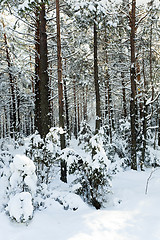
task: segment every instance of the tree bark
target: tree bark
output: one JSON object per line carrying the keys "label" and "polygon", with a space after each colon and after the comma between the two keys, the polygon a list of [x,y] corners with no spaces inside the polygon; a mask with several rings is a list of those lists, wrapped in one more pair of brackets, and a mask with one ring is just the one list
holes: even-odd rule
{"label": "tree bark", "polygon": [[76,99],[77,101],[76,96],[76,82],[74,79],[73,83],[73,87],[74,101],[74,117],[75,115],[74,120],[74,135],[77,140],[78,135],[77,137],[77,103]]}
{"label": "tree bark", "polygon": [[39,132],[41,131],[41,127],[40,110],[40,22],[39,15],[39,11],[37,8],[35,16],[36,20],[35,27],[36,28],[35,33],[35,129]]}
{"label": "tree bark", "polygon": [[137,165],[136,146],[136,122],[135,124],[136,116],[136,84],[135,79],[136,81],[135,63],[136,62],[135,55],[135,14],[136,4],[136,0],[132,0],[132,4],[131,19],[131,32],[130,36],[131,54],[131,66],[130,71],[131,89],[131,94],[130,109],[131,127],[131,169],[136,170],[137,170]]}
{"label": "tree bark", "polygon": [[[8,67],[8,71],[10,86],[11,95],[10,112],[10,136],[13,137],[14,137],[16,130],[16,104],[15,87],[15,83],[14,78],[11,71],[11,65],[12,67],[9,51],[8,46],[6,33],[4,33],[4,41],[5,45],[6,57]],[[3,22],[2,21],[3,27],[5,30],[5,26]]]}
{"label": "tree bark", "polygon": [[127,116],[127,111],[126,96],[126,92],[124,78],[124,74],[122,71],[121,75],[122,79],[122,88],[123,102],[123,114],[124,120]]}
{"label": "tree bark", "polygon": [[[69,112],[68,99],[67,92],[66,77],[66,73],[65,76],[63,80],[64,86],[64,94],[65,104],[66,118],[67,132],[70,136],[70,131],[69,116]],[[65,71],[66,69],[66,58],[65,60]]]}
{"label": "tree bark", "polygon": [[40,113],[41,125],[40,134],[44,139],[49,131],[51,123],[50,120],[50,114],[49,95],[49,86],[48,67],[48,62],[47,53],[48,55],[47,48],[47,43],[46,24],[45,4],[42,0],[40,15],[40,83],[39,87],[40,91]]}
{"label": "tree bark", "polygon": [[[62,75],[62,65],[61,48],[61,43],[60,26],[60,13],[59,4],[59,0],[56,0],[56,13],[57,31],[57,50],[58,68],[58,87],[59,105],[59,127],[62,128],[62,132],[63,131],[60,135],[61,150],[62,149],[64,149],[66,147],[64,130],[64,118],[63,93]],[[67,182],[67,164],[65,160],[61,160],[61,179],[63,182]]]}
{"label": "tree bark", "polygon": [[97,50],[97,27],[96,18],[95,16],[94,27],[94,77],[95,87],[96,103],[96,119],[95,134],[98,133],[99,130],[101,125],[101,118],[100,101],[99,85],[98,76],[98,67]]}

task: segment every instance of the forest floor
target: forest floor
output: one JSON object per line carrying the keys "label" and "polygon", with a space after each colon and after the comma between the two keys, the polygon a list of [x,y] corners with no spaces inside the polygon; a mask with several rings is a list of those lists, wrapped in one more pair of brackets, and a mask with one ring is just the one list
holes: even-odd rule
{"label": "forest floor", "polygon": [[27,224],[19,224],[11,221],[7,215],[3,212],[0,213],[0,240],[47,240],[126,240],[160,240],[160,169],[156,169],[153,173],[148,185],[147,194],[145,194],[147,180],[149,177],[152,169],[148,169],[143,172],[130,170],[126,171],[122,171],[114,175],[112,182],[112,189],[113,193],[108,204],[105,209],[98,210],[85,204],[79,197],[77,199],[79,207],[77,211],[69,210],[64,210],[63,206],[51,198],[46,210],[45,208],[41,211],[36,211],[32,220]]}

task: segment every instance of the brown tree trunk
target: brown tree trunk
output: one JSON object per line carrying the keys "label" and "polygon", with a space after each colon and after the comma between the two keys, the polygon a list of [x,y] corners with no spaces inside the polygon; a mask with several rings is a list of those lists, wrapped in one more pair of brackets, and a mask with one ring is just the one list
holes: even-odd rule
{"label": "brown tree trunk", "polygon": [[86,102],[85,107],[85,111],[86,117],[85,115],[86,122],[88,119],[88,86],[86,84],[86,99],[85,103]]}
{"label": "brown tree trunk", "polygon": [[83,119],[86,120],[87,120],[86,106],[85,92],[85,87],[84,85],[82,90],[83,92]]}
{"label": "brown tree trunk", "polygon": [[136,122],[135,124],[136,116],[136,84],[135,79],[136,81],[135,63],[136,62],[135,55],[135,14],[136,4],[136,0],[132,0],[131,20],[131,32],[130,36],[131,54],[131,67],[130,71],[131,89],[131,94],[130,109],[131,127],[131,169],[136,170],[137,170],[137,164],[136,147]]}
{"label": "brown tree trunk", "polygon": [[124,78],[124,74],[122,71],[121,75],[122,79],[122,88],[123,102],[123,115],[125,119],[127,116],[127,112],[126,97],[126,92]]}
{"label": "brown tree trunk", "polygon": [[47,43],[46,24],[45,4],[43,1],[42,1],[40,13],[40,83],[39,87],[40,93],[40,115],[41,125],[40,134],[44,139],[49,131],[51,123],[50,120],[50,113],[49,94],[49,86],[48,67],[48,62],[47,53],[48,55],[47,48]]}
{"label": "brown tree trunk", "polygon": [[107,102],[107,111],[108,115],[109,129],[109,138],[111,144],[112,142],[112,108],[111,110],[112,106],[111,108],[112,100],[111,93],[110,78],[108,70],[108,60],[107,45],[107,39],[106,35],[107,37],[106,28],[105,30],[105,41],[106,53],[105,51],[106,57],[106,75],[105,73],[106,77],[106,90],[107,98],[106,96]]}
{"label": "brown tree trunk", "polygon": [[[150,80],[152,87],[152,101],[154,98],[154,86],[153,79],[153,75],[152,71],[153,73],[152,64],[152,45],[153,31],[153,23],[151,19],[150,33],[149,48],[149,56],[150,70]],[[150,3],[152,8],[153,8],[153,2],[155,1],[151,1]],[[153,106],[152,108],[152,113],[153,111]]]}
{"label": "brown tree trunk", "polygon": [[[68,134],[70,134],[70,130],[69,127],[70,129],[69,122],[69,112],[68,99],[67,92],[66,77],[66,73],[65,76],[63,80],[64,86],[64,91],[65,105],[66,116],[66,120],[67,130]],[[65,71],[66,69],[66,58],[65,60]]]}
{"label": "brown tree trunk", "polygon": [[110,143],[112,143],[112,126],[111,111],[111,107],[110,103],[111,105],[110,96],[110,86],[109,81],[109,77],[108,73],[106,77],[107,79],[106,78],[107,84],[107,95],[108,103],[107,101],[108,111],[109,125],[109,133]]}
{"label": "brown tree trunk", "polygon": [[39,132],[41,131],[41,127],[40,110],[40,22],[39,15],[39,11],[37,8],[35,16],[36,20],[35,27],[36,31],[35,29],[35,129]]}
{"label": "brown tree trunk", "polygon": [[75,115],[74,120],[74,135],[77,140],[77,103],[76,99],[77,101],[76,96],[76,82],[74,79],[73,83],[73,87],[74,101],[74,117]]}
{"label": "brown tree trunk", "polygon": [[[59,0],[56,0],[56,13],[57,31],[57,50],[58,68],[58,87],[59,105],[59,127],[62,128],[62,132],[64,129],[64,117],[63,100],[63,92],[62,75],[62,65],[61,48],[61,43],[60,26],[60,13],[59,4]],[[63,182],[67,182],[67,164],[65,160],[61,160],[61,179]],[[66,147],[65,140],[65,134],[63,133],[60,134],[61,149],[63,149]]]}
{"label": "brown tree trunk", "polygon": [[101,118],[100,101],[99,85],[98,76],[98,67],[97,50],[97,27],[96,18],[95,16],[94,29],[94,77],[95,87],[96,103],[96,119],[95,134],[98,133],[99,130],[101,125]]}
{"label": "brown tree trunk", "polygon": [[80,98],[79,93],[78,91],[77,98],[77,114],[78,120],[77,118],[78,126],[78,133],[80,130]]}

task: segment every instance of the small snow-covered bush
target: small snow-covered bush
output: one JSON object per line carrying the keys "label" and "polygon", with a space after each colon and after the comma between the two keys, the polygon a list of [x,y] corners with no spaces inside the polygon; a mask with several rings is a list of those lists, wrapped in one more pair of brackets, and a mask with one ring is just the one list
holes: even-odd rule
{"label": "small snow-covered bush", "polygon": [[19,223],[25,222],[29,220],[33,217],[33,210],[32,197],[30,193],[28,192],[20,192],[22,193],[17,193],[16,195],[11,197],[8,203],[8,205],[7,209],[11,218],[11,219],[15,220]]}
{"label": "small snow-covered bush", "polygon": [[51,168],[55,162],[57,157],[59,154],[60,147],[59,144],[59,128],[51,128],[49,132],[46,137],[45,141],[42,139],[38,133],[34,134],[32,138],[31,139],[30,145],[26,151],[26,155],[31,159],[32,159],[36,166],[36,172],[38,179],[38,184],[45,183],[47,184],[49,181],[49,176],[51,169]]}
{"label": "small snow-covered bush", "polygon": [[36,172],[38,179],[38,184],[42,183],[43,182],[48,182],[48,175],[49,169],[51,162],[53,159],[53,153],[47,148],[46,144],[43,139],[41,139],[40,135],[34,135],[31,140],[31,142],[27,150],[26,151],[26,155],[31,159],[32,159],[36,167]]}
{"label": "small snow-covered bush", "polygon": [[73,183],[74,183],[75,187],[75,192],[83,198],[85,202],[87,202],[92,205],[97,209],[100,209],[107,200],[107,195],[110,191],[111,186],[110,181],[110,177],[107,173],[107,170],[105,169],[106,165],[104,164],[100,164],[102,165],[98,167],[100,168],[94,168],[86,161],[81,164],[77,163],[79,162],[74,162],[71,164],[69,173],[71,174],[75,174],[77,176]]}
{"label": "small snow-covered bush", "polygon": [[32,160],[31,160],[27,157],[24,155],[15,155],[14,160],[13,158],[13,163],[10,164],[11,174],[10,180],[11,192],[14,194],[18,192],[26,191],[31,193],[33,196],[36,192],[36,190],[37,178],[35,172],[35,166]]}
{"label": "small snow-covered bush", "polygon": [[90,127],[87,123],[88,122],[84,121],[81,123],[81,129],[78,134],[78,144],[83,146],[81,147],[84,149],[86,149],[92,136],[93,136],[93,134]]}
{"label": "small snow-covered bush", "polygon": [[14,158],[12,163],[10,165],[10,170],[11,174],[9,180],[9,186],[8,193],[9,201],[7,205],[6,210],[11,218],[17,221],[18,222],[25,222],[31,219],[33,215],[33,200],[35,196],[36,192],[37,184],[37,178],[35,172],[35,166],[32,160],[31,160],[27,157],[24,155],[20,155],[16,154]]}
{"label": "small snow-covered bush", "polygon": [[112,164],[111,169],[112,167],[112,173],[116,173],[118,171],[122,169],[125,169],[131,165],[130,150],[130,125],[129,121],[122,119],[119,120],[119,125],[116,131],[112,131],[112,143],[110,143],[110,140],[107,132],[104,126],[104,138],[103,143],[104,141],[104,147],[106,154],[111,162]]}
{"label": "small snow-covered bush", "polygon": [[9,183],[8,178],[10,175],[10,170],[9,166],[10,164],[13,160],[13,158],[12,154],[9,153],[9,151],[2,151],[0,154],[0,187],[1,185],[0,192],[0,211],[5,208],[6,204],[8,201],[8,197],[6,191],[9,187]]}
{"label": "small snow-covered bush", "polygon": [[103,207],[104,203],[107,202],[108,196],[109,191],[110,193],[111,187],[109,169],[110,162],[107,157],[104,150],[103,145],[103,143],[101,139],[101,134],[96,135],[90,139],[89,146],[90,152],[85,159],[81,159],[80,157],[76,156],[73,157],[69,156],[70,160],[71,161],[66,161],[70,163],[69,168],[69,172],[70,174],[74,174],[76,176],[74,181],[73,182],[75,186],[75,192],[81,196],[84,200],[85,201],[92,205],[97,209]]}
{"label": "small snow-covered bush", "polygon": [[7,151],[2,151],[0,154],[0,177],[7,176],[10,163],[13,161],[13,157],[12,154],[11,154]]}

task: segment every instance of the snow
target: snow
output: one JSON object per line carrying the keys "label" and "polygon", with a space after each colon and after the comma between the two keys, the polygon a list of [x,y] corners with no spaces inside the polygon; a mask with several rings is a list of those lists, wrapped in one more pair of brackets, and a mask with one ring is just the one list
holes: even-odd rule
{"label": "snow", "polygon": [[[54,239],[59,240],[106,240],[106,239],[113,240],[160,240],[160,217],[159,213],[160,209],[159,203],[160,195],[159,189],[160,183],[160,170],[157,170],[153,175],[153,177],[150,181],[147,196],[145,193],[146,182],[151,170],[150,169],[144,172],[131,171],[121,172],[114,177],[113,182],[113,193],[114,205],[109,206],[105,209],[98,211],[88,206],[82,202],[81,208],[76,211],[69,210],[65,211],[59,203],[53,200],[45,210],[36,212],[32,221],[28,224],[17,224],[10,222],[8,218],[4,213],[0,213],[1,231],[1,238],[7,240],[19,240],[23,238],[23,240],[33,239],[42,240],[46,239],[50,240]],[[79,199],[78,201],[83,201]]]}
{"label": "snow", "polygon": [[[146,4],[151,1],[149,0],[137,0],[136,3],[137,6],[144,4]],[[154,4],[155,2],[157,6],[159,4],[159,0],[154,0]],[[116,3],[118,3],[122,2],[122,0],[115,0]]]}
{"label": "snow", "polygon": [[[23,240],[33,239],[42,240],[46,239],[50,240],[54,239],[59,240],[119,240],[160,240],[160,206],[159,202],[160,196],[160,168],[154,171],[148,185],[147,194],[145,194],[147,181],[153,169],[149,168],[144,171],[132,171],[134,170],[122,171],[119,167],[119,172],[113,176],[112,185],[112,194],[110,194],[108,202],[103,209],[97,210],[83,202],[81,198],[73,193],[68,191],[68,185],[54,179],[53,183],[53,187],[45,201],[45,208],[33,211],[32,195],[28,192],[20,192],[15,195],[11,194],[7,209],[11,218],[15,218],[18,222],[22,221],[26,223],[16,223],[15,221],[11,221],[2,208],[0,213],[1,233],[0,239],[11,240],[19,240],[23,238]],[[13,169],[24,169],[22,162],[24,163],[32,161],[28,159],[23,155],[17,155],[18,150],[7,147],[12,150],[12,154],[16,153],[13,162]],[[79,154],[83,158],[87,157],[87,153],[78,146],[78,142],[74,138],[70,147],[74,157],[74,152]],[[0,192],[0,205],[3,205],[3,195],[5,191],[6,183],[6,178],[0,178],[1,185]],[[23,145],[22,149],[18,149],[21,153],[25,150]],[[47,193],[47,186],[43,187]],[[64,155],[70,150],[67,148]],[[30,169],[34,170],[32,163]],[[29,217],[33,219],[28,221]]]}
{"label": "snow", "polygon": [[36,186],[37,178],[35,174],[35,166],[32,160],[31,160],[27,157],[25,155],[21,155],[17,154],[14,158],[13,163],[10,164],[11,172],[12,174],[10,178],[10,184],[12,189],[15,188],[17,188],[18,185],[20,185],[20,181],[21,183],[23,178],[24,182],[29,188],[33,194],[34,194],[36,190]]}
{"label": "snow", "polygon": [[27,192],[21,192],[10,198],[10,200],[8,204],[7,211],[8,211],[11,218],[16,219],[17,222],[24,222],[33,217],[33,211],[32,198],[31,194]]}

